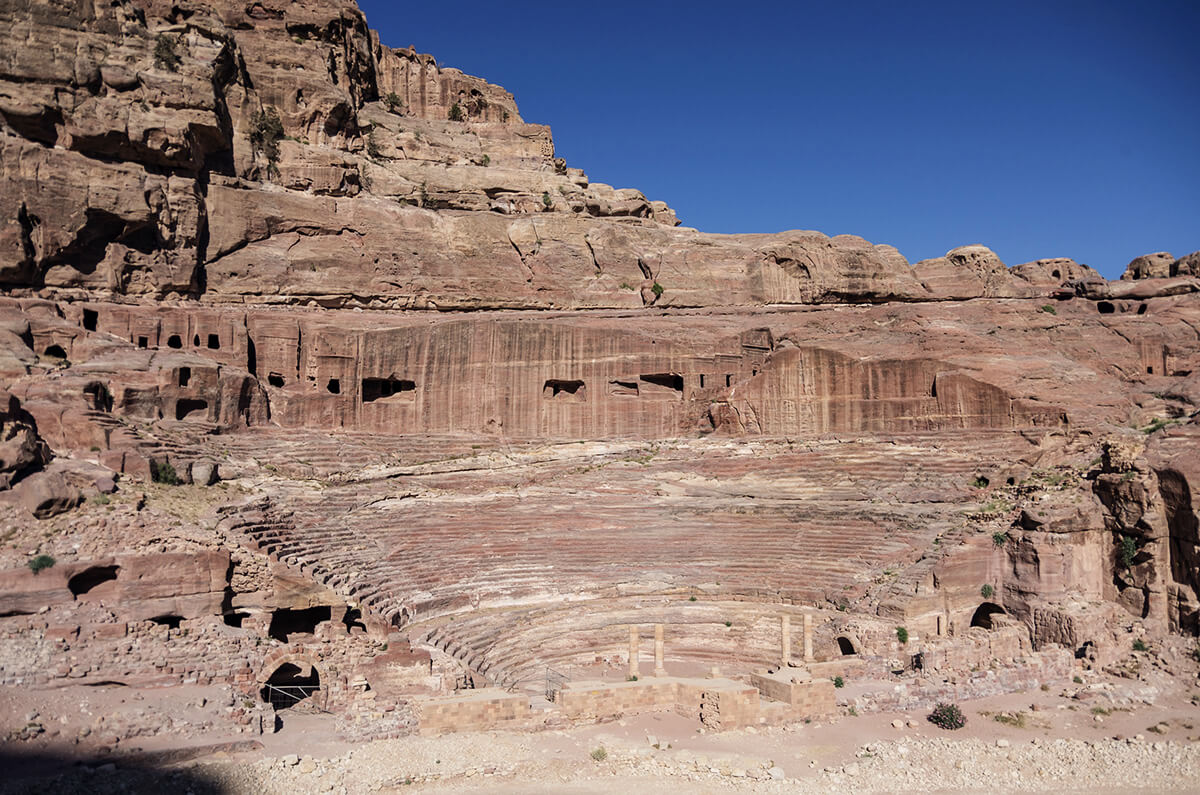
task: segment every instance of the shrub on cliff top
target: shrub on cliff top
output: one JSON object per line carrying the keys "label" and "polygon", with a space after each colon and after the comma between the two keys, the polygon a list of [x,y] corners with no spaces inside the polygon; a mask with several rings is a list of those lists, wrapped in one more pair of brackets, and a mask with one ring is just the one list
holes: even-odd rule
{"label": "shrub on cliff top", "polygon": [[949,730],[959,729],[965,726],[966,719],[957,705],[948,703],[938,703],[928,717],[929,721],[938,727]]}
{"label": "shrub on cliff top", "polygon": [[53,557],[45,554],[41,554],[32,558],[28,561],[28,565],[35,576],[41,571],[53,567],[56,561]]}
{"label": "shrub on cliff top", "polygon": [[457,122],[464,120],[464,114],[460,105],[456,102],[451,107],[448,112],[448,120]]}

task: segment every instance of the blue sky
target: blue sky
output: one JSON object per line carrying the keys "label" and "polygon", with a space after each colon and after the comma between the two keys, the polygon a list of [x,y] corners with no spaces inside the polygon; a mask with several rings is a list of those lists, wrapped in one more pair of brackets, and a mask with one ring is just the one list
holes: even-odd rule
{"label": "blue sky", "polygon": [[1115,278],[1139,254],[1167,249],[1179,257],[1200,245],[1200,0],[990,2],[654,3],[614,0],[604,3],[457,2],[450,6],[359,0],[385,44],[433,53],[442,63],[502,85],[514,94],[525,120],[552,125],[558,154],[596,181],[638,189],[673,206],[686,225],[713,232],[772,232],[795,228],[854,234],[897,247],[912,263],[961,245],[983,242],[1010,265],[1044,257],[1069,256]]}

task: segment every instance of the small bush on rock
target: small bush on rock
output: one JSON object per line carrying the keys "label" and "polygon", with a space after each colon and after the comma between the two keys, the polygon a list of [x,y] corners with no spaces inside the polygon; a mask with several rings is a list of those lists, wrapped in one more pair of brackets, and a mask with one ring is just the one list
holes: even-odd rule
{"label": "small bush on rock", "polygon": [[457,122],[464,120],[464,114],[461,107],[458,103],[454,103],[448,111],[448,120]]}
{"label": "small bush on rock", "polygon": [[652,285],[651,289],[655,296],[661,297],[664,291],[663,286],[656,281]]}
{"label": "small bush on rock", "polygon": [[261,153],[267,160],[269,165],[268,171],[276,170],[276,164],[279,158],[279,142],[284,136],[284,131],[281,119],[274,108],[268,107],[255,113],[251,121],[251,127],[249,135],[250,142],[254,150]]}
{"label": "small bush on rock", "polygon": [[1119,541],[1118,552],[1119,561],[1122,568],[1127,570],[1131,568],[1137,555],[1138,549],[1136,540],[1131,536],[1122,534]]}
{"label": "small bush on rock", "polygon": [[52,556],[41,554],[32,558],[28,561],[28,565],[35,576],[41,571],[53,567],[56,561]]}
{"label": "small bush on rock", "polygon": [[168,461],[152,461],[150,466],[151,468],[151,477],[153,482],[168,485],[180,485],[184,482],[178,475],[172,464]]}
{"label": "small bush on rock", "polygon": [[166,34],[160,34],[156,37],[153,57],[157,66],[171,72],[176,72],[182,60],[176,50],[177,39]]}
{"label": "small bush on rock", "polygon": [[592,751],[590,755],[592,759],[598,762],[604,761],[607,757],[607,751],[602,747],[598,747]]}
{"label": "small bush on rock", "polygon": [[832,680],[835,688],[840,689],[844,687],[844,681],[843,677],[839,676],[835,676]]}
{"label": "small bush on rock", "polygon": [[384,102],[389,111],[394,113],[397,109],[402,107],[403,105],[401,98],[394,92],[389,92],[384,99]]}
{"label": "small bush on rock", "polygon": [[898,641],[902,644],[907,644],[909,637],[909,633],[905,627],[896,627],[896,633]]}
{"label": "small bush on rock", "polygon": [[1002,547],[1006,545],[1010,539],[1008,533],[1004,531],[998,531],[993,533],[992,538],[993,542],[996,547]]}
{"label": "small bush on rock", "polygon": [[994,588],[990,584],[986,584],[981,587],[980,592],[981,596],[986,599],[990,599],[994,594]]}
{"label": "small bush on rock", "polygon": [[1149,648],[1145,641],[1139,638],[1133,641],[1132,647],[1134,651],[1143,652],[1149,651]]}
{"label": "small bush on rock", "polygon": [[938,703],[928,717],[929,721],[938,727],[949,730],[956,730],[965,727],[966,719],[957,705],[946,703]]}

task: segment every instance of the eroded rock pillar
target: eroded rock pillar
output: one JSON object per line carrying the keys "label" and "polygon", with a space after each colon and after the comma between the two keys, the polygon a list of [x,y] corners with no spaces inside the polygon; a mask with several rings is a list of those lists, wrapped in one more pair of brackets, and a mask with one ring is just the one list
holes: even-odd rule
{"label": "eroded rock pillar", "polygon": [[807,663],[813,661],[812,617],[812,615],[806,611],[803,615],[803,631],[804,659]]}
{"label": "eroded rock pillar", "polygon": [[785,669],[790,664],[791,654],[790,615],[781,615],[781,664]]}
{"label": "eroded rock pillar", "polygon": [[630,679],[637,677],[639,670],[639,631],[637,625],[631,625],[629,636],[629,659],[628,676]]}
{"label": "eroded rock pillar", "polygon": [[665,648],[664,635],[664,624],[655,624],[655,645],[654,649],[655,657],[655,665],[654,676],[659,677],[667,676],[664,665]]}

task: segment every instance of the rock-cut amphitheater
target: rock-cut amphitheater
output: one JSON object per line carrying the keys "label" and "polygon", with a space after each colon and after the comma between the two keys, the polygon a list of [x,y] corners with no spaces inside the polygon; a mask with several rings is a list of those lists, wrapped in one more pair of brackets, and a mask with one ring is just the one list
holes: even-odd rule
{"label": "rock-cut amphitheater", "polygon": [[[811,231],[723,236],[684,227],[666,203],[597,182],[557,157],[550,127],[524,122],[509,92],[414,51],[383,46],[353,2],[13,0],[0,6],[0,690],[50,693],[220,685],[230,696],[211,726],[258,736],[306,709],[326,716],[329,729],[354,740],[484,729],[538,730],[667,708],[712,732],[1028,691],[1118,664],[1135,644],[1200,633],[1200,254],[1139,256],[1117,282],[1067,258],[1006,265],[981,244],[911,264],[892,246]],[[75,742],[112,751],[171,722],[155,715],[110,723]]]}

